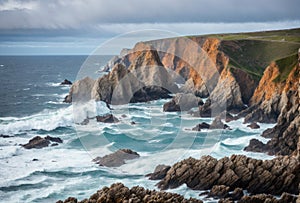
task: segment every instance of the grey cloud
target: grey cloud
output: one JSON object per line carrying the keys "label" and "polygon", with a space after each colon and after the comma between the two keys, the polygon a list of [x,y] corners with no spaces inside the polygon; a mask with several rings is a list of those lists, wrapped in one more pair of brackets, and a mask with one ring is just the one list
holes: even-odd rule
{"label": "grey cloud", "polygon": [[195,22],[262,22],[292,20],[300,20],[299,4],[299,0],[254,0],[250,1],[234,0],[187,0],[183,1],[167,0],[153,0],[149,1],[131,0],[124,1],[110,0],[75,0],[71,1],[65,0],[51,0],[47,1],[37,0],[26,0],[24,1],[11,0],[0,2],[0,29],[71,29],[89,29],[100,24],[145,23],[182,23],[187,22],[191,23]]}

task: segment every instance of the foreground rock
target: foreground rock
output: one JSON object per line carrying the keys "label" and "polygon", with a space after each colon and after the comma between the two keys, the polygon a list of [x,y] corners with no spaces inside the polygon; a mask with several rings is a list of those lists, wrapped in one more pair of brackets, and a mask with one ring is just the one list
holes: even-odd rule
{"label": "foreground rock", "polygon": [[140,155],[136,152],[133,151],[129,149],[121,149],[109,155],[105,155],[104,157],[98,157],[93,160],[95,162],[101,166],[112,167],[118,167],[124,164],[126,160],[130,160],[135,159],[140,157]]}
{"label": "foreground rock", "polygon": [[72,85],[72,82],[66,79],[64,81],[59,84],[61,85]]}
{"label": "foreground rock", "polygon": [[58,137],[54,137],[46,136],[45,138],[39,137],[41,136],[37,136],[33,138],[26,144],[22,145],[25,149],[30,149],[34,148],[38,149],[42,148],[47,147],[51,144],[51,146],[52,146],[58,145],[56,144],[64,142]]}
{"label": "foreground rock", "polygon": [[114,123],[119,122],[119,120],[111,114],[106,114],[108,115],[100,116],[96,116],[96,118],[97,122],[110,123]]}
{"label": "foreground rock", "polygon": [[193,94],[189,93],[187,94],[181,93],[177,93],[172,99],[172,100],[164,104],[163,109],[163,110],[167,112],[182,111],[187,111],[194,107],[198,107],[198,106],[203,104],[203,100],[202,102],[201,98],[197,97]]}
{"label": "foreground rock", "polygon": [[163,179],[166,175],[168,171],[171,167],[166,165],[158,165],[155,169],[153,173],[147,174],[146,177],[149,177],[150,180],[159,180]]}
{"label": "foreground rock", "polygon": [[142,187],[136,186],[131,188],[131,189],[125,186],[121,183],[116,183],[108,187],[104,187],[100,190],[99,190],[88,199],[83,199],[85,200],[79,201],[74,197],[70,197],[63,201],[60,200],[56,203],[89,203],[93,202],[102,203],[110,203],[133,202],[131,203],[140,202],[161,202],[184,203],[202,203],[202,201],[193,198],[187,199],[180,195],[175,193],[163,192],[152,190],[145,189]]}
{"label": "foreground rock", "polygon": [[231,191],[237,188],[242,188],[253,194],[267,193],[268,194],[279,195],[285,192],[296,194],[298,193],[298,187],[300,180],[300,173],[299,175],[300,163],[295,157],[279,157],[272,160],[258,160],[247,157],[243,155],[233,155],[230,157],[225,157],[219,160],[216,159],[210,156],[204,156],[200,159],[188,158],[173,165],[166,175],[157,185],[161,189],[170,189],[178,187],[183,184],[185,184],[190,188],[196,190],[207,190],[213,188],[214,185],[223,185],[229,187]]}

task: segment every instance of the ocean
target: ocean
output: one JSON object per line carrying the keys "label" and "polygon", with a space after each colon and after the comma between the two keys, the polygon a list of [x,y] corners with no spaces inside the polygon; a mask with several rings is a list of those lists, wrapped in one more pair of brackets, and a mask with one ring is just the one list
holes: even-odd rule
{"label": "ocean", "polygon": [[[63,86],[59,84],[65,79],[73,81],[86,76],[97,78],[104,74],[99,70],[112,56],[96,56],[87,60],[88,56],[0,56],[0,134],[12,136],[8,138],[0,137],[0,202],[52,202],[72,196],[82,199],[86,198],[104,186],[108,186],[116,182],[121,182],[130,187],[138,185],[151,189],[157,189],[155,185],[157,181],[148,180],[144,175],[153,171],[158,164],[165,164],[170,165],[189,157],[199,158],[203,155],[210,155],[219,158],[233,154],[244,154],[251,157],[263,159],[273,158],[262,153],[244,152],[243,148],[248,144],[250,139],[256,138],[266,143],[267,139],[259,137],[263,130],[275,126],[271,124],[260,124],[261,129],[250,129],[244,124],[242,119],[228,123],[232,130],[210,130],[198,132],[190,130],[200,122],[211,122],[214,118],[199,118],[193,117],[186,112],[163,112],[163,104],[170,100],[166,99],[143,103],[113,106],[111,111],[121,122],[110,124],[91,122],[87,125],[76,124],[75,117],[81,112],[92,111],[91,114],[103,114],[110,111],[102,102],[90,102],[81,107],[63,103],[63,99],[68,93],[70,86]],[[129,148],[139,153],[141,157],[127,162],[123,166],[115,168],[100,167],[91,161],[95,158],[103,156],[123,148]],[[38,149],[25,149],[19,145],[24,144],[36,136],[43,136],[61,137],[63,143],[55,146]],[[199,197],[200,191],[194,191],[184,186],[168,191],[180,193],[186,197]],[[212,199],[203,199],[207,202],[217,202]],[[133,120],[137,124],[132,124]]]}

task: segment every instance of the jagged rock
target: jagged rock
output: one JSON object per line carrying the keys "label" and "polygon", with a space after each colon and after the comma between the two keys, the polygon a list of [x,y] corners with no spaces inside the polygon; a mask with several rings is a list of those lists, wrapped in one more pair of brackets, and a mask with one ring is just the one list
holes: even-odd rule
{"label": "jagged rock", "polygon": [[234,190],[230,195],[230,196],[232,199],[233,200],[237,200],[241,199],[244,195],[243,189],[241,188],[235,188]]}
{"label": "jagged rock", "polygon": [[250,149],[256,148],[254,149],[261,148],[262,152],[266,152],[271,155],[289,155],[293,154],[295,155],[299,154],[300,147],[297,151],[297,143],[299,142],[300,132],[300,92],[299,77],[300,67],[298,66],[293,69],[289,75],[285,85],[281,100],[285,101],[285,104],[282,109],[276,125],[271,129],[267,129],[262,135],[263,137],[273,138],[264,145],[261,145],[261,143],[255,143],[259,146],[255,148],[252,142]]}
{"label": "jagged rock", "polygon": [[166,165],[160,165],[156,166],[156,167],[153,173],[147,174],[146,177],[149,177],[150,180],[158,180],[163,179],[166,175],[168,171],[171,167]]}
{"label": "jagged rock", "polygon": [[94,87],[95,80],[89,77],[84,77],[86,78],[77,81],[72,85],[70,89],[69,94],[65,97],[64,102],[68,103],[75,102],[85,102],[91,100],[91,92],[93,85]]}
{"label": "jagged rock", "polygon": [[181,93],[177,93],[172,99],[172,100],[164,104],[163,109],[163,110],[168,112],[177,111],[185,111],[189,110],[194,107],[198,107],[198,106],[203,104],[203,100],[202,102],[201,98],[197,97],[193,94],[189,93],[187,94]]}
{"label": "jagged rock", "polygon": [[61,85],[72,85],[72,82],[66,79],[64,79],[64,81],[59,84]]}
{"label": "jagged rock", "polygon": [[129,149],[121,149],[109,155],[105,155],[104,157],[98,157],[93,160],[95,162],[101,166],[112,167],[118,167],[124,164],[125,164],[125,160],[129,160],[138,158],[139,156],[139,154]]}
{"label": "jagged rock", "polygon": [[201,129],[209,129],[210,127],[210,125],[204,122],[201,123],[197,125],[193,128],[192,129],[192,130],[197,131],[201,131]]}
{"label": "jagged rock", "polygon": [[26,144],[20,145],[22,146],[26,149],[30,149],[34,148],[38,149],[46,147],[48,147],[51,142],[58,143],[62,143],[63,141],[58,137],[54,137],[46,136],[45,138],[39,137],[41,136],[37,136],[33,138]]}
{"label": "jagged rock", "polygon": [[245,151],[260,152],[265,152],[267,147],[266,147],[264,143],[263,143],[257,139],[251,139],[249,145],[244,148]]}
{"label": "jagged rock", "polygon": [[145,102],[162,98],[170,98],[169,94],[172,92],[177,92],[178,88],[172,80],[168,72],[163,66],[160,60],[157,52],[149,47],[149,50],[145,49],[130,55],[129,57],[134,57],[131,62],[130,66],[128,68],[120,63],[115,64],[110,73],[98,79],[95,84],[92,91],[92,97],[98,100],[104,101],[108,103],[119,104],[123,104],[139,102]]}
{"label": "jagged rock", "polygon": [[[124,202],[124,203],[147,202],[162,202],[183,203],[202,203],[202,201],[194,198],[185,199],[183,196],[175,193],[164,192],[152,190],[145,189],[142,187],[136,186],[131,188],[131,189],[125,186],[121,183],[115,183],[109,187],[104,187],[100,190],[98,190],[95,194],[91,195],[89,199],[82,200],[78,203],[89,203],[93,202],[102,203],[119,203]],[[65,200],[64,202],[60,200],[56,203],[76,203],[79,201],[72,197]]]}
{"label": "jagged rock", "polygon": [[228,196],[229,195],[230,187],[223,185],[214,185],[208,195],[208,197],[219,198],[224,198]]}
{"label": "jagged rock", "polygon": [[271,195],[262,194],[258,194],[256,195],[248,196],[244,196],[237,202],[242,203],[278,203],[277,199],[275,197]]}
{"label": "jagged rock", "polygon": [[225,157],[219,160],[216,159],[210,156],[204,156],[199,160],[192,158],[188,158],[173,165],[165,177],[156,185],[161,189],[170,189],[178,187],[183,184],[185,184],[190,188],[196,190],[206,190],[210,189],[215,185],[224,185],[230,187],[230,189],[241,188],[248,190],[249,193],[254,194],[266,193],[276,195],[282,194],[284,192],[288,192],[294,194],[298,194],[298,187],[300,180],[300,175],[298,172],[300,165],[299,161],[293,157],[280,157],[265,161],[250,158],[243,155],[233,155],[230,157]]}
{"label": "jagged rock", "polygon": [[261,127],[255,122],[252,123],[246,126],[249,127],[252,129],[258,129]]}
{"label": "jagged rock", "polygon": [[111,114],[106,114],[108,115],[100,116],[96,116],[96,118],[97,122],[110,123],[114,123],[119,122],[119,120]]}

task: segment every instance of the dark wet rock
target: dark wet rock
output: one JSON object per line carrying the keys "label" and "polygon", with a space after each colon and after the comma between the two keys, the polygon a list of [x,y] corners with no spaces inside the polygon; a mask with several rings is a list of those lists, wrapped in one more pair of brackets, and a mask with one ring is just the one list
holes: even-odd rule
{"label": "dark wet rock", "polygon": [[189,93],[188,94],[182,93],[177,93],[172,99],[172,100],[164,104],[163,109],[163,110],[168,112],[181,111],[187,111],[194,107],[198,107],[199,105],[203,105],[203,100],[202,102],[201,98],[197,97],[193,94]]}
{"label": "dark wet rock", "polygon": [[234,190],[230,195],[230,196],[232,199],[233,200],[237,200],[241,199],[244,195],[243,189],[241,188],[235,188]]}
{"label": "dark wet rock", "polygon": [[244,148],[245,151],[260,152],[264,152],[266,151],[266,147],[264,143],[263,143],[257,139],[251,139],[249,145]]}
{"label": "dark wet rock", "polygon": [[105,155],[104,157],[98,157],[93,160],[95,162],[101,166],[112,167],[118,167],[124,164],[126,160],[130,160],[135,159],[140,157],[140,155],[136,152],[133,151],[129,149],[121,149],[109,155]]}
{"label": "dark wet rock", "polygon": [[237,202],[242,203],[278,203],[277,199],[274,196],[265,194],[258,194],[256,195],[248,196],[244,196]]}
{"label": "dark wet rock", "polygon": [[146,177],[149,177],[150,180],[158,180],[163,179],[166,175],[168,171],[171,167],[166,165],[160,165],[156,166],[156,167],[153,173],[147,174]]}
{"label": "dark wet rock", "polygon": [[39,136],[37,136],[35,137],[30,140],[29,141],[27,144],[21,145],[26,149],[30,149],[35,148],[39,149],[41,148],[48,147],[50,143],[50,141],[43,138]]}
{"label": "dark wet rock", "polygon": [[246,126],[249,127],[252,129],[258,129],[261,127],[255,122],[252,123]]}
{"label": "dark wet rock", "polygon": [[33,138],[26,144],[20,146],[22,146],[26,149],[30,149],[34,148],[38,149],[42,148],[47,147],[52,143],[54,142],[54,144],[60,143],[64,142],[58,137],[54,137],[46,136],[45,138],[39,137],[41,136],[37,136]]}
{"label": "dark wet rock", "polygon": [[114,123],[119,122],[119,120],[111,114],[106,114],[108,115],[100,116],[96,116],[96,118],[97,122],[110,123]]}
{"label": "dark wet rock", "polygon": [[220,117],[218,117],[220,116],[216,117],[213,121],[210,126],[210,129],[229,129],[229,126],[226,124],[225,124],[222,122]]}
{"label": "dark wet rock", "polygon": [[266,193],[276,195],[282,194],[284,192],[288,192],[294,194],[298,194],[298,187],[300,180],[300,175],[298,172],[300,168],[300,163],[295,157],[280,157],[270,160],[263,160],[265,161],[250,158],[243,155],[233,155],[230,157],[225,157],[219,160],[216,159],[210,156],[204,156],[200,159],[188,158],[173,165],[165,177],[156,185],[161,189],[170,189],[178,187],[183,184],[185,184],[190,188],[196,190],[206,190],[210,189],[215,185],[223,185],[228,186],[232,191],[236,188],[242,188],[248,190],[249,193],[254,194]]}
{"label": "dark wet rock", "polygon": [[170,94],[172,93],[168,90],[162,87],[156,86],[152,85],[154,86],[149,86],[143,87],[134,93],[132,98],[131,98],[129,102],[131,103],[146,102],[160,99],[164,99],[171,98]]}
{"label": "dark wet rock", "polygon": [[53,143],[52,142],[51,147],[60,145],[57,143]]}
{"label": "dark wet rock", "polygon": [[219,198],[224,198],[228,196],[229,195],[230,187],[223,185],[214,185],[208,195],[208,197]]}
{"label": "dark wet rock", "polygon": [[89,199],[86,199],[79,202],[78,200],[73,197],[64,201],[59,201],[56,203],[73,203],[77,202],[82,203],[90,203],[94,202],[101,203],[124,203],[153,202],[159,202],[164,203],[162,202],[183,203],[202,203],[202,201],[194,198],[185,199],[183,196],[175,193],[164,192],[146,189],[142,187],[137,186],[130,188],[126,187],[121,183],[116,183],[108,187],[104,187],[100,190],[98,190],[95,194],[91,195]]}
{"label": "dark wet rock", "polygon": [[219,116],[220,118],[225,120],[225,122],[230,122],[237,119],[236,117],[232,116],[229,112],[225,111],[223,111]]}
{"label": "dark wet rock", "polygon": [[203,122],[197,125],[193,128],[192,129],[192,130],[197,131],[201,131],[201,129],[209,129],[210,128],[210,124],[206,123],[207,122]]}
{"label": "dark wet rock", "polygon": [[2,134],[1,133],[0,138],[10,138],[15,136],[6,135]]}
{"label": "dark wet rock", "polygon": [[174,100],[172,100],[168,102],[163,105],[163,111],[168,112],[176,112],[181,111],[180,106],[176,104]]}
{"label": "dark wet rock", "polygon": [[64,81],[59,84],[61,85],[72,85],[72,82],[66,79],[64,79]]}
{"label": "dark wet rock", "polygon": [[31,160],[33,161],[39,161],[39,160],[35,158],[33,159]]}
{"label": "dark wet rock", "polygon": [[63,143],[63,140],[61,138],[57,137],[46,136],[45,139],[50,141],[53,142],[59,143]]}
{"label": "dark wet rock", "polygon": [[130,122],[131,125],[135,125],[137,123],[133,121]]}

